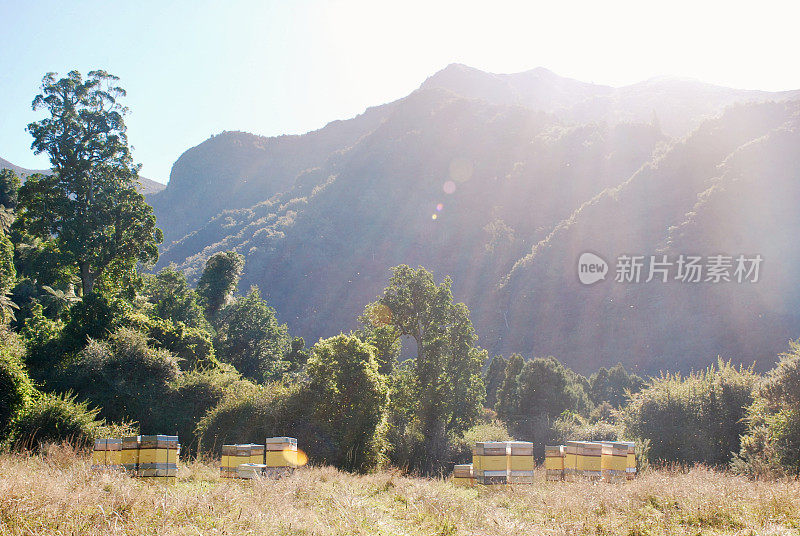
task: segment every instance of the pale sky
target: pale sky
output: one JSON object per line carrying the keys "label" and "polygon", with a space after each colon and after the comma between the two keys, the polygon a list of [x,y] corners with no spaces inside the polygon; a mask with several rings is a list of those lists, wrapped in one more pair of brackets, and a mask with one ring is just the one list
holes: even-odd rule
{"label": "pale sky", "polygon": [[362,112],[365,108],[404,97],[435,72],[454,61],[497,73],[517,72],[543,66],[559,74],[586,81],[620,86],[662,75],[684,76],[731,87],[771,90],[800,89],[797,53],[800,49],[796,6],[790,2],[614,1],[511,2],[357,1],[137,1],[129,2],[0,0],[0,157],[28,168],[49,167],[45,156],[34,157],[25,125],[43,116],[29,109],[45,72],[87,71],[101,68],[119,76],[128,96],[124,102],[133,112],[126,118],[135,160],[143,164],[142,175],[166,183],[171,166],[183,151],[224,130],[242,130],[264,135],[303,133]]}

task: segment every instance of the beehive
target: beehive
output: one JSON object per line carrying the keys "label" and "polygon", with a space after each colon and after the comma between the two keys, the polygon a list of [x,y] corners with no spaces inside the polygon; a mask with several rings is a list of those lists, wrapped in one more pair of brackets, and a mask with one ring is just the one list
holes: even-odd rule
{"label": "beehive", "polygon": [[632,479],[635,478],[637,471],[637,466],[635,452],[635,442],[620,442],[627,446],[626,467],[626,474],[628,479]]}
{"label": "beehive", "polygon": [[577,441],[567,441],[564,447],[565,456],[564,459],[564,478],[567,480],[574,480],[579,474],[579,452],[582,446],[582,443]]}
{"label": "beehive", "polygon": [[96,470],[109,469],[119,469],[122,467],[121,462],[121,457],[122,439],[118,438],[104,438],[95,440],[92,456],[92,468]]}
{"label": "beehive", "polygon": [[245,479],[256,479],[262,477],[267,466],[263,464],[251,463],[245,463],[239,465],[236,469],[237,474],[238,478]]}
{"label": "beehive", "polygon": [[601,469],[603,479],[610,482],[618,480],[626,477],[627,467],[627,454],[628,448],[627,444],[620,442],[603,442],[602,447]]}
{"label": "beehive", "polygon": [[460,464],[454,466],[453,475],[453,482],[455,485],[468,486],[474,485],[474,481],[473,464]]}
{"label": "beehive", "polygon": [[533,452],[533,442],[512,441],[508,443],[509,460],[508,467],[509,472],[508,477],[509,483],[524,484],[533,484],[535,463]]}
{"label": "beehive", "polygon": [[593,442],[582,442],[579,453],[578,465],[582,476],[592,479],[600,479],[602,474],[602,444]]}
{"label": "beehive", "polygon": [[476,445],[476,452],[480,469],[475,474],[476,483],[487,485],[502,484],[508,483],[509,469],[510,446],[509,442],[478,442]]}
{"label": "beehive", "polygon": [[482,471],[481,461],[481,457],[477,454],[477,445],[472,445],[472,458],[473,472],[473,476]]}
{"label": "beehive", "polygon": [[175,477],[177,473],[177,462],[179,447],[177,436],[161,435],[142,435],[139,442],[137,476],[150,479],[166,480]]}
{"label": "beehive", "polygon": [[249,463],[254,464],[263,465],[265,460],[265,445],[253,444],[249,444],[250,450]]}
{"label": "beehive", "polygon": [[565,462],[565,447],[561,445],[556,446],[545,446],[545,459],[546,479],[550,481],[564,480]]}
{"label": "beehive", "polygon": [[130,436],[128,437],[122,438],[121,463],[125,471],[126,471],[133,475],[137,474],[139,459],[140,436]]}
{"label": "beehive", "polygon": [[293,469],[299,465],[298,461],[297,442],[296,438],[282,437],[275,437],[271,438],[267,438],[265,444],[265,456],[264,463],[268,468]]}
{"label": "beehive", "polygon": [[[224,478],[239,478],[238,467],[243,464],[250,463],[254,461],[253,453],[255,445],[247,444],[234,444],[232,445],[223,445],[220,470],[220,476]],[[259,463],[263,463],[263,460],[256,455],[254,460]]]}

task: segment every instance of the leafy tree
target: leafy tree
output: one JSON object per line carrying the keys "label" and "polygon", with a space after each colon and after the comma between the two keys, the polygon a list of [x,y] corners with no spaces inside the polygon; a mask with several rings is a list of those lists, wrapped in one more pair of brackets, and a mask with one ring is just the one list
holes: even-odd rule
{"label": "leafy tree", "polygon": [[396,327],[396,336],[409,335],[416,341],[417,356],[413,361],[413,375],[416,404],[416,417],[423,442],[424,455],[416,461],[425,473],[440,470],[446,462],[449,436],[461,434],[475,423],[482,409],[485,393],[481,371],[487,353],[475,346],[477,338],[470,319],[467,307],[461,303],[454,304],[451,289],[451,281],[448,277],[439,285],[435,284],[432,273],[423,268],[415,270],[403,264],[394,268],[389,284],[378,302],[392,314],[387,315],[387,324]]}
{"label": "leafy tree", "polygon": [[508,422],[518,411],[519,396],[518,389],[518,379],[523,367],[525,363],[524,358],[518,354],[512,354],[506,364],[502,380],[497,391],[497,401],[495,407],[500,418]]}
{"label": "leafy tree", "polygon": [[741,439],[741,450],[734,463],[735,467],[743,472],[757,476],[764,474],[779,474],[800,475],[800,341],[792,341],[788,352],[782,354],[776,366],[766,374],[756,388],[753,403],[748,407],[746,416],[747,430]]}
{"label": "leafy tree", "polygon": [[286,361],[289,363],[289,372],[295,372],[304,368],[309,358],[309,353],[305,346],[305,340],[301,337],[294,337],[291,342],[289,351],[286,357]]}
{"label": "leafy tree", "polygon": [[379,431],[387,398],[387,388],[383,376],[379,373],[373,347],[361,341],[356,337],[341,334],[335,337],[319,341],[312,349],[312,355],[308,364],[309,388],[313,398],[315,418],[338,444],[336,465],[350,471],[364,471],[377,465],[383,447]]}
{"label": "leafy tree", "polygon": [[181,360],[181,368],[187,370],[210,368],[215,368],[220,364],[215,357],[215,353],[213,345],[213,338],[210,332],[204,329],[187,327],[183,322],[174,323],[169,320],[156,318],[149,321],[147,333],[157,348],[164,348],[173,354]]}
{"label": "leafy tree", "polygon": [[190,328],[197,328],[206,327],[207,323],[204,317],[202,307],[198,304],[198,294],[189,287],[184,272],[177,270],[173,264],[161,270],[158,274],[145,276],[145,282],[142,293],[153,306],[151,314],[156,317],[174,322],[181,322]]}
{"label": "leafy tree", "polygon": [[13,309],[19,308],[10,298],[9,294],[14,287],[16,282],[16,272],[13,260],[13,254],[14,250],[13,245],[4,232],[0,231],[0,326],[7,324],[9,321],[14,319]]}
{"label": "leafy tree", "polygon": [[290,367],[285,358],[289,352],[290,342],[286,326],[277,322],[275,311],[261,297],[258,289],[254,286],[247,295],[236,299],[219,312],[217,326],[217,336],[213,344],[220,360],[232,364],[244,377],[260,382],[278,378]]}
{"label": "leafy tree", "polygon": [[644,385],[644,380],[637,375],[628,373],[622,364],[620,363],[610,369],[602,367],[589,378],[589,391],[590,397],[593,403],[598,405],[604,402],[610,403],[612,407],[618,408],[625,404],[628,397],[627,393],[634,394],[642,389]]}
{"label": "leafy tree", "polygon": [[9,169],[2,169],[0,172],[0,205],[9,210],[13,210],[16,208],[18,200],[18,193],[21,183],[19,178],[13,170]]}
{"label": "leafy tree", "polygon": [[207,316],[212,318],[228,303],[237,287],[244,265],[244,256],[233,251],[217,252],[210,257],[206,263],[204,270],[198,282],[197,291],[205,307]]}
{"label": "leafy tree", "polygon": [[503,356],[495,356],[492,360],[486,373],[484,382],[486,386],[486,407],[494,408],[497,401],[497,394],[505,375],[505,371],[508,361]]}
{"label": "leafy tree", "polygon": [[127,111],[118,101],[126,92],[115,84],[118,78],[103,71],[90,71],[85,81],[79,72],[73,71],[58,81],[55,73],[48,73],[43,79],[40,94],[33,101],[33,110],[45,109],[50,116],[27,126],[33,137],[32,147],[37,154],[45,152],[49,155],[53,174],[31,176],[19,190],[20,224],[29,234],[45,239],[53,238],[66,261],[76,266],[81,280],[83,294],[87,295],[93,290],[96,280],[107,271],[131,271],[137,262],[154,262],[158,255],[157,246],[163,234],[156,227],[152,209],[137,190],[138,167],[133,164],[127,140],[123,117]]}

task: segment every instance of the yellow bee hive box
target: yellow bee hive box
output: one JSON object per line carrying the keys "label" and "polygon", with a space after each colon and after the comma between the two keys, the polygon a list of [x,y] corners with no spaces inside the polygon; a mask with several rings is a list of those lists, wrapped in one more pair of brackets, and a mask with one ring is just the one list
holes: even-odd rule
{"label": "yellow bee hive box", "polygon": [[249,444],[250,449],[249,464],[264,464],[265,460],[265,445],[253,444]]}
{"label": "yellow bee hive box", "polygon": [[163,479],[176,477],[177,471],[177,462],[179,447],[177,436],[159,435],[140,435],[137,474],[137,476],[150,479],[155,478]]}
{"label": "yellow bee hive box", "polygon": [[140,436],[130,436],[128,437],[122,438],[121,455],[121,464],[126,471],[134,475],[136,474],[138,467],[138,461],[140,442]]}
{"label": "yellow bee hive box", "polygon": [[583,443],[576,441],[567,441],[564,447],[565,452],[564,465],[564,478],[568,480],[572,480],[579,475],[579,457],[578,455]]}
{"label": "yellow bee hive box", "polygon": [[635,451],[635,442],[621,442],[627,446],[626,473],[628,479],[630,480],[635,478],[637,471],[637,467]]}
{"label": "yellow bee hive box", "polygon": [[477,483],[486,485],[503,484],[508,483],[509,469],[510,447],[509,442],[478,442],[476,445],[476,452],[480,469],[479,471],[475,472],[475,478]]}
{"label": "yellow bee hive box", "polygon": [[587,478],[594,479],[600,479],[602,474],[602,444],[593,442],[583,442],[579,452],[579,457],[578,464],[582,475]]}
{"label": "yellow bee hive box", "polygon": [[237,445],[223,445],[222,450],[220,469],[220,476],[223,478],[236,478],[238,475],[236,470],[239,464],[237,454]]}
{"label": "yellow bee hive box", "polygon": [[466,486],[472,486],[474,483],[473,464],[459,464],[454,466],[452,481],[455,485]]}
{"label": "yellow bee hive box", "polygon": [[282,437],[276,437],[272,438],[267,438],[265,442],[265,465],[269,468],[280,468],[293,469],[299,465],[298,461],[297,442],[296,438]]}
{"label": "yellow bee hive box", "polygon": [[533,443],[522,441],[512,441],[508,442],[509,448],[509,472],[508,479],[509,483],[524,484],[533,484],[534,472],[535,464],[533,452]]}
{"label": "yellow bee hive box", "polygon": [[626,477],[627,463],[627,444],[620,442],[603,442],[602,447],[601,469],[603,479],[610,482]]}
{"label": "yellow bee hive box", "polygon": [[481,458],[477,452],[477,447],[478,446],[474,445],[471,450],[472,450],[473,477],[482,471],[481,462],[480,464]]}
{"label": "yellow bee hive box", "polygon": [[551,481],[564,480],[565,458],[565,447],[561,445],[556,446],[545,446],[545,458],[546,480]]}

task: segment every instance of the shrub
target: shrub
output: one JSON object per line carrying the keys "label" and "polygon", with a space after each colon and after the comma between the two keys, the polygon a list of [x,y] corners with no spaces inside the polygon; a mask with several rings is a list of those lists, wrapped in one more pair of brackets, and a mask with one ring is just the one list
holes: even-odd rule
{"label": "shrub", "polygon": [[0,440],[8,436],[8,426],[21,410],[30,400],[34,393],[34,389],[29,378],[22,360],[25,349],[15,334],[4,327],[0,327]]}
{"label": "shrub", "polygon": [[747,408],[753,401],[752,393],[757,377],[752,368],[736,367],[719,359],[716,367],[712,366],[701,372],[696,372],[684,377],[679,374],[667,374],[651,380],[643,390],[633,396],[630,403],[621,413],[627,438],[649,439],[651,460],[669,461],[683,463],[701,462],[716,465],[728,464],[732,454],[739,451],[740,437],[745,431],[744,417]]}
{"label": "shrub", "polygon": [[105,422],[98,419],[99,409],[90,409],[87,402],[76,402],[76,395],[69,393],[61,395],[45,393],[39,396],[23,410],[13,424],[13,437],[17,448],[39,450],[43,444],[67,442],[77,448],[86,448],[97,438],[115,435],[128,435],[134,430],[128,425],[107,426]]}
{"label": "shrub", "polygon": [[451,441],[450,450],[452,459],[455,464],[472,463],[472,448],[477,442],[488,441],[510,441],[512,438],[505,426],[501,421],[494,419],[487,422],[483,422],[476,425],[465,431],[461,437],[455,438]]}
{"label": "shrub", "polygon": [[741,440],[741,450],[734,462],[734,469],[755,476],[767,474],[779,474],[800,475],[800,341],[792,341],[788,352],[781,355],[778,364],[767,373],[757,387],[754,400],[747,411],[747,431]]}
{"label": "shrub", "polygon": [[198,368],[219,367],[220,363],[215,357],[211,333],[204,329],[188,327],[182,322],[174,323],[168,320],[158,319],[151,319],[148,323],[148,334],[152,339],[155,346],[166,349],[181,359],[180,365],[185,370],[190,370]]}

